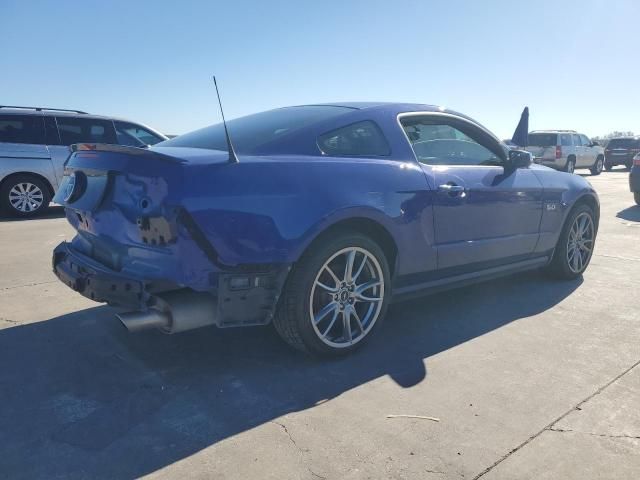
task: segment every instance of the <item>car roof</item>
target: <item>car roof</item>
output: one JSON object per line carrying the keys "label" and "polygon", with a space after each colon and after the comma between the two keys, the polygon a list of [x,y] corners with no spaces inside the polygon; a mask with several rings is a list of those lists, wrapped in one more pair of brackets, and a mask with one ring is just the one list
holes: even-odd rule
{"label": "car roof", "polygon": [[458,115],[465,116],[459,113],[449,110],[444,107],[428,104],[411,103],[401,102],[378,102],[357,101],[353,102],[339,102],[323,103],[300,105],[298,106],[330,106],[354,109],[355,110],[364,110],[368,109],[385,110],[392,112],[431,111],[438,112],[446,112]]}
{"label": "car roof", "polygon": [[0,106],[0,114],[19,115],[50,116],[63,117],[75,117],[91,119],[114,120],[123,121],[133,123],[140,123],[138,122],[132,122],[129,120],[117,117],[91,114],[81,111],[50,109],[43,107],[4,107]]}

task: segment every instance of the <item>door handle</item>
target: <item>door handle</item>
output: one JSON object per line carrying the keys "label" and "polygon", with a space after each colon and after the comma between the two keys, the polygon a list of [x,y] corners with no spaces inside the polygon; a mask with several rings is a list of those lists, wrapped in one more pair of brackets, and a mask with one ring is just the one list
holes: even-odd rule
{"label": "door handle", "polygon": [[444,185],[439,185],[438,189],[441,191],[451,194],[457,194],[465,191],[465,187],[460,185],[452,184],[442,184]]}

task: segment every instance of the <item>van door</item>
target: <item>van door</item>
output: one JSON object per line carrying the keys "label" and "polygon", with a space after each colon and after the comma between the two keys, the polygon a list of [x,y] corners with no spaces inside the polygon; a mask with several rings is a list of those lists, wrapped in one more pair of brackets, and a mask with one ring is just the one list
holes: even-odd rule
{"label": "van door", "polygon": [[42,115],[5,114],[0,116],[0,170],[5,176],[15,172],[36,174],[50,181],[54,179],[53,171],[49,152],[45,144],[45,135],[43,119]]}

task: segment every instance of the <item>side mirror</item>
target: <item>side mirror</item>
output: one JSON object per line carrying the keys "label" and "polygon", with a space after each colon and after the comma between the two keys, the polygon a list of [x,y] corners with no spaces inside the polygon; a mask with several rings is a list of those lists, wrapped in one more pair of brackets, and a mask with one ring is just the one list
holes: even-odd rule
{"label": "side mirror", "polygon": [[510,150],[508,153],[509,164],[512,169],[525,168],[529,167],[532,163],[532,153],[522,150]]}

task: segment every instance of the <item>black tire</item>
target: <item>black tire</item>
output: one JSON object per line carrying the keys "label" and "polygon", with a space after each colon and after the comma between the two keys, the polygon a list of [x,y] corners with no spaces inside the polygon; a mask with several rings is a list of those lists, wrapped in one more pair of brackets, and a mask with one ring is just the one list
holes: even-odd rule
{"label": "black tire", "polygon": [[[47,210],[51,199],[51,193],[47,184],[37,176],[26,174],[18,174],[10,177],[3,182],[0,188],[0,211],[9,216],[26,218],[38,216]],[[33,201],[42,201],[35,209],[33,203],[25,204],[23,209],[17,208],[12,203],[11,199],[15,199],[15,188],[19,189],[23,185],[34,185],[33,192],[39,192],[38,196],[34,194]]]}
{"label": "black tire", "polygon": [[576,162],[575,157],[571,156],[569,156],[563,170],[569,173],[573,173],[575,169],[575,166]]}
{"label": "black tire", "polygon": [[[384,253],[380,246],[368,237],[359,233],[346,231],[329,236],[322,237],[311,246],[294,266],[286,280],[273,323],[279,335],[291,346],[306,353],[323,356],[340,356],[345,355],[362,346],[374,333],[379,327],[385,315],[391,290],[389,267]],[[375,258],[380,268],[385,287],[382,296],[382,304],[369,328],[361,331],[361,337],[354,343],[338,347],[331,346],[321,339],[321,335],[313,325],[312,318],[311,298],[316,277],[322,274],[326,262],[339,252],[350,247],[362,248]],[[344,316],[335,326],[344,325]]]}
{"label": "black tire", "polygon": [[[556,278],[567,280],[575,279],[583,274],[590,262],[595,244],[597,229],[596,217],[592,209],[587,204],[578,204],[572,210],[567,217],[550,263],[546,269],[549,274]],[[582,268],[578,271],[574,271],[569,265],[567,254],[569,239],[569,233],[574,224],[575,220],[581,215],[587,213],[591,219],[593,227],[593,238],[591,251]]]}
{"label": "black tire", "polygon": [[640,192],[634,192],[634,199],[637,205],[640,205]]}
{"label": "black tire", "polygon": [[604,157],[600,156],[598,156],[595,163],[594,164],[590,169],[591,174],[595,176],[600,175],[602,172],[604,164]]}

